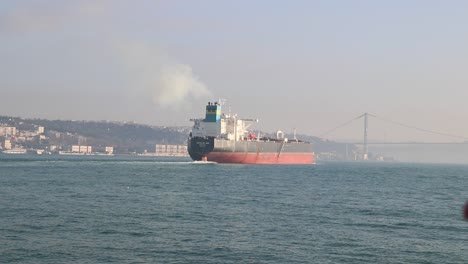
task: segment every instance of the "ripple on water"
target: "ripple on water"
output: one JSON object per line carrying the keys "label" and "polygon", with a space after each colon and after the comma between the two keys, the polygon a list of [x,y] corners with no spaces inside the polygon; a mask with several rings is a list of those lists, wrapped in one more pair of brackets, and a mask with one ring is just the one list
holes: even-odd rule
{"label": "ripple on water", "polygon": [[337,163],[312,166],[255,166],[212,164],[199,164],[188,161],[123,159],[74,157],[62,160],[9,159],[0,163],[0,213],[0,263],[155,263],[422,263],[465,263],[468,258],[466,247],[468,234],[467,223],[461,219],[461,207],[468,196],[468,167],[462,166],[411,164],[375,164]]}

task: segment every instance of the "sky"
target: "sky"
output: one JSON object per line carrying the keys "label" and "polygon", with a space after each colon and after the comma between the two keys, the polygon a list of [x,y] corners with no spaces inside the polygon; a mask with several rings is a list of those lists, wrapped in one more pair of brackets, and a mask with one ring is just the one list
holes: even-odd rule
{"label": "sky", "polygon": [[[367,112],[377,116],[369,118],[369,139],[377,141],[462,141],[468,138],[468,1],[399,0],[391,1],[354,0],[294,1],[118,1],[54,1],[39,0],[35,1],[0,1],[0,115],[54,119],[131,121],[144,124],[168,126],[190,126],[190,118],[203,117],[206,102],[226,99],[224,110],[230,109],[241,117],[260,119],[255,129],[270,132],[280,129],[289,133],[295,128],[298,133],[338,140],[358,140],[363,138],[363,120],[359,119],[330,133],[326,132]],[[428,133],[423,130],[458,136],[450,137]]]}

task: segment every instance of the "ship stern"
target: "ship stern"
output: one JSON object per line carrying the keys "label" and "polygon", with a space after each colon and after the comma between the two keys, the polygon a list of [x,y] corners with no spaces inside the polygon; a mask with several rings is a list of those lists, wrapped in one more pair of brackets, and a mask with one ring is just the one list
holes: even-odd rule
{"label": "ship stern", "polygon": [[206,160],[206,158],[207,154],[213,151],[214,147],[214,138],[212,137],[189,137],[187,143],[188,141],[188,153],[191,158],[195,161],[199,161]]}

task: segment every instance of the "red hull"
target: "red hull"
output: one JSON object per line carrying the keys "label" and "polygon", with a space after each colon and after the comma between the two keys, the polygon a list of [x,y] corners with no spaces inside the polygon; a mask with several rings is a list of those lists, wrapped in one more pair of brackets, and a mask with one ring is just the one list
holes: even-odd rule
{"label": "red hull", "polygon": [[213,161],[219,163],[229,163],[252,164],[314,164],[314,157],[313,153],[283,153],[278,156],[277,153],[259,153],[237,152],[211,152],[207,154],[207,161]]}

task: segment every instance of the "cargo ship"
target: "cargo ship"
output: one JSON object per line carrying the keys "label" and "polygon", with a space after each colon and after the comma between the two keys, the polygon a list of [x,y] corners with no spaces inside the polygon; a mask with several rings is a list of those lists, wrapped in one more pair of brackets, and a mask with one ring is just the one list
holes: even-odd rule
{"label": "cargo ship", "polygon": [[295,139],[289,139],[285,137],[283,132],[277,130],[276,137],[259,137],[248,129],[259,120],[255,119],[241,119],[230,113],[221,113],[222,103],[214,102],[209,102],[206,107],[206,111],[205,118],[194,119],[190,119],[194,124],[188,138],[188,152],[191,158],[195,161],[209,161],[219,163],[263,164],[314,164],[314,156],[313,147],[311,143]]}

